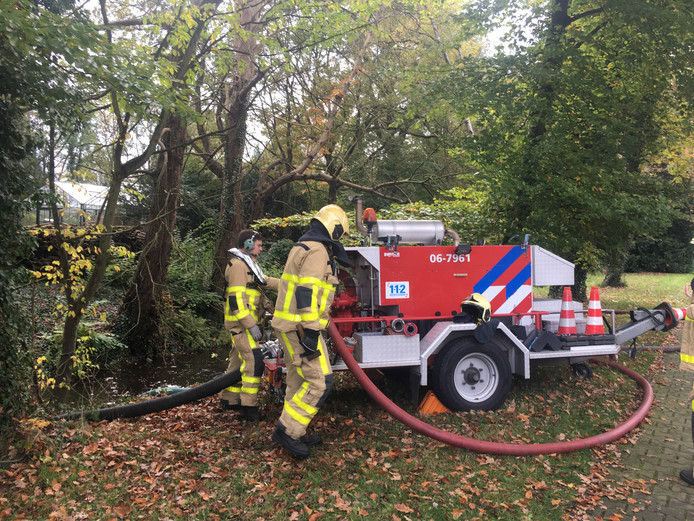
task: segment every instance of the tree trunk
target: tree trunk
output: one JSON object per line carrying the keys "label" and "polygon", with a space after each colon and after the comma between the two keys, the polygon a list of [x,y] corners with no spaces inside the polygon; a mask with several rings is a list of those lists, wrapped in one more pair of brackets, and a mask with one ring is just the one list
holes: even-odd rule
{"label": "tree trunk", "polygon": [[[260,51],[260,43],[250,35],[245,38],[237,38],[232,47],[238,51],[239,60],[241,61],[229,84],[225,85],[223,99],[225,115],[225,169],[222,181],[222,194],[218,224],[211,284],[211,290],[223,295],[225,285],[224,272],[227,260],[227,251],[233,244],[235,238],[241,230],[244,222],[241,187],[243,176],[243,158],[246,142],[246,126],[249,104],[250,88],[257,83],[264,73],[258,69],[252,58]],[[257,32],[262,28],[257,22],[260,18],[265,7],[264,2],[252,2],[244,0],[235,2],[237,9],[241,10],[240,25],[250,32]]]}
{"label": "tree trunk", "polygon": [[131,284],[126,294],[119,313],[119,328],[126,329],[122,335],[133,355],[143,358],[155,358],[160,355],[164,339],[161,329],[161,321],[168,317],[165,295],[165,285],[173,242],[173,233],[180,196],[180,192],[187,137],[186,128],[179,116],[171,116],[169,128],[162,139],[165,150],[159,157],[149,213],[149,221],[146,227],[144,246]]}
{"label": "tree trunk", "polygon": [[626,283],[623,278],[624,269],[627,260],[630,247],[630,245],[634,242],[630,240],[630,243],[618,248],[614,248],[608,255],[605,262],[605,276],[601,284],[602,287],[625,287]]}
{"label": "tree trunk", "polygon": [[[68,312],[63,327],[63,335],[60,358],[56,373],[56,381],[60,390],[58,395],[62,400],[70,385],[74,364],[72,360],[76,352],[77,331],[86,308],[92,300],[103,279],[107,267],[110,261],[110,252],[112,229],[116,214],[118,196],[124,178],[122,166],[118,165],[114,170],[108,194],[102,222],[105,231],[99,236],[98,252],[88,278],[80,294],[71,299],[68,303]],[[69,278],[69,266],[68,272],[64,273],[65,278]]]}
{"label": "tree trunk", "polygon": [[[87,280],[81,292],[68,302],[68,311],[63,330],[63,340],[59,364],[56,374],[56,382],[64,389],[68,388],[72,375],[73,367],[72,358],[75,354],[78,327],[86,309],[94,297],[102,281],[111,258],[110,250],[112,233],[118,205],[118,198],[122,184],[127,177],[142,167],[155,151],[163,130],[168,124],[169,110],[162,110],[159,120],[150,137],[145,149],[139,154],[123,162],[123,158],[128,137],[130,114],[121,114],[117,94],[111,91],[111,104],[114,114],[118,133],[111,156],[113,167],[107,200],[101,223],[104,228],[104,233],[100,234],[96,257],[92,266]],[[178,59],[176,73],[174,77],[177,87],[190,67],[204,24],[198,23],[184,52]],[[104,0],[100,3],[104,24],[109,25]],[[65,279],[69,277],[69,270],[64,272]]]}
{"label": "tree trunk", "polygon": [[229,109],[227,119],[228,132],[225,145],[226,159],[224,176],[222,182],[222,196],[218,226],[218,232],[215,244],[214,266],[212,277],[212,290],[222,295],[225,286],[224,273],[227,260],[227,250],[234,245],[234,239],[241,230],[243,219],[243,212],[241,190],[243,152],[245,148],[246,136],[247,101],[237,100]]}

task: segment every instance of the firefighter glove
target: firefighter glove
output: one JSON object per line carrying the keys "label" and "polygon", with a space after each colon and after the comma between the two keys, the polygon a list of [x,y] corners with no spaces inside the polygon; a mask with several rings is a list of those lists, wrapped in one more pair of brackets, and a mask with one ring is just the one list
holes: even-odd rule
{"label": "firefighter glove", "polygon": [[688,400],[694,401],[694,389],[689,393],[688,398]]}
{"label": "firefighter glove", "polygon": [[262,333],[258,325],[254,325],[248,330],[250,334],[254,341],[259,341],[262,337]]}
{"label": "firefighter glove", "polygon": [[320,352],[318,348],[319,331],[310,329],[305,329],[302,337],[300,337],[299,341],[304,350],[303,356],[308,360],[312,360],[319,356]]}

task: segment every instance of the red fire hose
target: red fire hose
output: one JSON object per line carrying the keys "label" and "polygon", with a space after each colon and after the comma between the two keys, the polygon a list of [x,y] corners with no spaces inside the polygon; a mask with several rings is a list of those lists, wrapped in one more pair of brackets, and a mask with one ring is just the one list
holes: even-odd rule
{"label": "red fire hose", "polygon": [[603,359],[592,359],[616,369],[636,381],[643,390],[644,395],[641,405],[626,421],[613,429],[595,436],[561,442],[530,444],[512,444],[477,440],[441,430],[411,415],[396,405],[380,391],[364,372],[353,357],[332,321],[328,327],[328,331],[334,342],[337,354],[343,359],[360,384],[374,400],[392,416],[415,431],[447,444],[481,453],[521,456],[558,453],[565,453],[609,443],[618,439],[638,425],[646,416],[653,402],[653,391],[648,381],[640,375],[625,367]]}

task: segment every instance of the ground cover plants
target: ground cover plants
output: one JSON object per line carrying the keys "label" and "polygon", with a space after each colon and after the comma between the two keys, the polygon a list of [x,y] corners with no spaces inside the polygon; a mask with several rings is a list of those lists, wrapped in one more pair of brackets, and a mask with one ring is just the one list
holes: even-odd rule
{"label": "ground cover plants", "polygon": [[[163,412],[133,419],[99,423],[53,421],[47,416],[23,420],[21,437],[4,458],[0,482],[0,520],[37,519],[129,519],[168,520],[199,519],[258,519],[335,520],[339,519],[432,520],[454,519],[549,520],[579,519],[603,498],[627,496],[633,489],[647,487],[644,483],[607,484],[605,474],[638,439],[639,428],[612,444],[572,453],[519,457],[488,455],[454,448],[418,434],[393,419],[373,403],[350,373],[337,373],[335,389],[311,427],[325,438],[322,446],[313,449],[311,458],[296,463],[268,440],[282,408],[266,386],[262,391],[262,409],[266,420],[256,425],[245,424],[233,413],[219,411],[214,397]],[[556,442],[603,433],[628,417],[640,402],[641,392],[633,381],[601,364],[591,363],[593,379],[578,379],[567,365],[535,368],[530,381],[515,377],[511,393],[503,407],[496,411],[419,416],[440,428],[473,438],[510,443]],[[662,353],[654,350],[640,351],[634,361],[622,353],[618,362],[656,381],[662,366]],[[415,415],[406,387],[395,375],[378,378],[378,386],[399,405]],[[680,277],[671,284],[676,307],[683,304],[682,277],[650,275],[647,288],[668,287],[663,278]],[[663,344],[677,345],[677,329],[656,338]],[[625,303],[649,306],[651,294],[643,303],[638,295],[624,296]],[[604,308],[614,306],[609,290],[600,290]]]}

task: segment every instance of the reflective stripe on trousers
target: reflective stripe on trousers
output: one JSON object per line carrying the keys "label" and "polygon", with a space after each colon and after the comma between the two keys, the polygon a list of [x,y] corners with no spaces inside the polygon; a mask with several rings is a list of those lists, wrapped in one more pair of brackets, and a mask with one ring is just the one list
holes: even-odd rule
{"label": "reflective stripe on trousers", "polygon": [[257,367],[257,362],[253,350],[258,347],[249,330],[245,329],[236,335],[231,334],[232,344],[232,348],[229,354],[229,364],[227,369],[227,373],[239,369],[241,370],[242,379],[239,386],[238,384],[225,388],[221,393],[220,398],[227,401],[231,404],[236,404],[240,403],[244,406],[257,406],[258,396],[261,380],[261,376],[255,376],[259,371],[262,376],[262,367]]}
{"label": "reflective stripe on trousers", "polygon": [[304,351],[301,346],[296,331],[280,334],[279,338],[284,350],[284,359],[287,369],[287,386],[283,410],[279,420],[290,437],[297,439],[305,434],[308,426],[317,413],[327,397],[331,389],[333,380],[332,369],[326,354],[326,346],[321,334],[319,338],[318,348],[322,351],[320,356],[310,361],[300,356]]}

